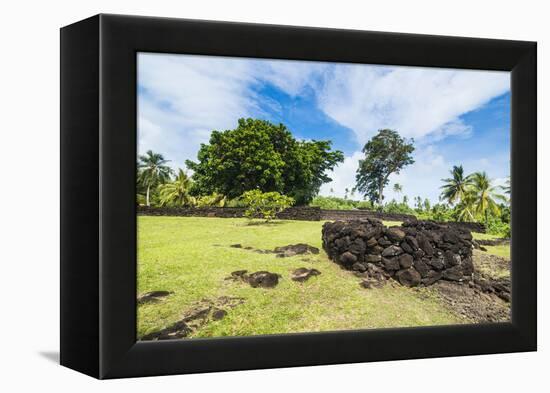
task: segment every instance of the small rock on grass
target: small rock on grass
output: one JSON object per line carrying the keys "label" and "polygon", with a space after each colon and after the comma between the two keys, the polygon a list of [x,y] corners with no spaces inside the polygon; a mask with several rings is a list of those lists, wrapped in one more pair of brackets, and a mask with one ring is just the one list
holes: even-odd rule
{"label": "small rock on grass", "polygon": [[384,286],[385,282],[376,280],[362,280],[364,281],[360,282],[360,286],[366,289],[376,288],[380,288]]}
{"label": "small rock on grass", "polygon": [[273,288],[278,285],[280,275],[266,271],[259,271],[248,275],[247,280],[250,285],[254,288],[260,287],[263,288]]}
{"label": "small rock on grass", "polygon": [[292,280],[299,282],[303,282],[309,279],[310,277],[319,275],[322,273],[316,269],[312,269],[304,268],[302,267],[295,270],[292,274]]}
{"label": "small rock on grass", "polygon": [[277,254],[277,257],[291,257],[296,255],[313,254],[319,254],[319,249],[315,247],[303,243],[299,243],[299,244],[283,246],[281,247],[277,247],[272,251]]}
{"label": "small rock on grass", "polygon": [[266,271],[260,271],[249,274],[247,274],[247,270],[236,270],[238,271],[233,271],[229,277],[226,277],[226,280],[241,280],[248,283],[255,288],[259,287],[266,288],[272,288],[279,284],[278,283],[280,275]]}

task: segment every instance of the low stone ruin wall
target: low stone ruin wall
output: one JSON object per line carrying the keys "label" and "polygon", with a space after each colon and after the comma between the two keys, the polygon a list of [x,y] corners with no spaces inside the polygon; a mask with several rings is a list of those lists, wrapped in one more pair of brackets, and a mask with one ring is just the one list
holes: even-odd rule
{"label": "low stone ruin wall", "polygon": [[[341,220],[350,220],[375,219],[390,221],[417,221],[416,217],[408,214],[388,213],[360,209],[356,210],[334,210],[320,209],[319,207],[303,206],[298,206],[289,208],[277,214],[278,219],[313,221],[317,221],[326,220],[330,221]],[[139,215],[162,216],[203,217],[236,218],[235,217],[244,217],[245,208],[239,207],[203,207],[199,208],[177,207],[153,207],[139,206],[136,211]],[[444,224],[446,225],[464,229],[474,232],[480,232],[485,233],[485,227],[482,223],[464,222],[450,222]]]}
{"label": "low stone ruin wall", "polygon": [[350,210],[331,210],[321,209],[321,220],[348,220],[371,219],[373,218],[381,220],[394,221],[401,221],[416,220],[416,217],[414,215],[394,213],[386,213],[375,211],[368,210],[364,209]]}
{"label": "low stone ruin wall", "polygon": [[409,221],[398,227],[385,227],[378,219],[327,222],[323,226],[322,233],[323,247],[331,259],[346,269],[355,271],[375,282],[393,278],[406,286],[430,285],[442,279],[453,281],[469,281],[473,275],[472,248],[472,236],[470,232],[461,228],[425,221]]}
{"label": "low stone ruin wall", "polygon": [[464,230],[472,232],[482,233],[486,233],[486,228],[484,224],[483,223],[473,222],[444,222],[446,223],[441,223],[443,224],[454,228],[458,228]]}
{"label": "low stone ruin wall", "polygon": [[244,213],[245,208],[219,207],[205,207],[199,208],[177,207],[156,207],[138,206],[137,211],[138,215],[157,216],[169,216],[192,217],[212,217],[229,218],[242,217]]}
{"label": "low stone ruin wall", "polygon": [[[333,220],[342,220],[372,218],[395,221],[415,220],[416,219],[413,215],[384,213],[366,210],[327,210],[316,207],[302,207],[298,206],[289,208],[277,214],[277,218],[281,219],[310,221]],[[197,217],[210,217],[231,218],[244,216],[245,208],[239,207],[204,207],[198,208],[178,207],[153,207],[139,206],[137,210],[139,215],[170,216]]]}
{"label": "low stone ruin wall", "polygon": [[[179,208],[175,207],[153,207],[139,206],[136,212],[140,215],[159,216],[203,217],[209,217],[228,218],[243,217],[246,209],[241,207],[211,207],[191,208],[183,207]],[[317,207],[291,207],[277,214],[277,219],[313,221],[321,221],[321,209]]]}

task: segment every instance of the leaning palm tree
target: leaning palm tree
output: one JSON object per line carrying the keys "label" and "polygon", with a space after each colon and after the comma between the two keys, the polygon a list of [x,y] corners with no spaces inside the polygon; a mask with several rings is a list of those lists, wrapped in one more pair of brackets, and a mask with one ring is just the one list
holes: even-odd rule
{"label": "leaning palm tree", "polygon": [[155,153],[150,150],[146,152],[146,154],[140,156],[138,166],[139,172],[138,179],[146,188],[146,205],[150,207],[150,189],[168,181],[173,171],[170,167],[166,165],[170,160],[165,160],[162,154]]}
{"label": "leaning palm tree", "polygon": [[401,194],[403,191],[403,187],[399,183],[395,183],[393,187],[393,191],[397,194]]}
{"label": "leaning palm tree", "polygon": [[509,195],[511,194],[511,183],[510,176],[508,176],[505,182],[505,185],[501,187],[504,192]]}
{"label": "leaning palm tree", "polygon": [[462,198],[456,205],[455,209],[457,216],[457,221],[469,221],[471,222],[476,221],[475,214],[475,194],[471,192],[466,192],[462,197]]}
{"label": "leaning palm tree", "polygon": [[504,192],[506,201],[505,201],[508,206],[510,205],[511,201],[511,183],[510,176],[508,176],[505,181],[504,185],[500,186],[500,189]]}
{"label": "leaning palm tree", "polygon": [[484,217],[485,223],[489,222],[488,221],[489,214],[492,213],[496,215],[500,214],[500,207],[496,200],[504,201],[507,199],[502,195],[497,193],[497,187],[492,185],[492,181],[485,172],[477,172],[471,175],[471,186],[468,191],[469,195],[473,200],[474,211],[480,216]]}
{"label": "leaning palm tree", "polygon": [[471,175],[464,176],[464,171],[462,165],[458,166],[453,166],[453,168],[450,172],[452,177],[443,179],[442,180],[445,184],[439,188],[443,189],[442,190],[440,198],[441,200],[445,200],[452,205],[457,203],[461,201],[465,196],[471,183]]}
{"label": "leaning palm tree", "polygon": [[159,185],[160,206],[172,205],[173,206],[184,206],[193,205],[195,200],[189,193],[192,183],[191,179],[187,175],[182,169],[179,169],[178,174],[174,181]]}

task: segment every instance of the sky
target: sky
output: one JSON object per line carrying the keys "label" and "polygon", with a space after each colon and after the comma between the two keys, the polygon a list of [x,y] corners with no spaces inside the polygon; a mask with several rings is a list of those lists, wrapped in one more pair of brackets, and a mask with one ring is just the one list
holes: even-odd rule
{"label": "sky", "polygon": [[[321,186],[320,195],[344,196],[346,188],[351,189],[355,186],[355,175],[363,146],[379,129],[388,128],[398,131],[402,137],[415,139],[414,163],[391,177],[385,192],[385,201],[407,195],[410,201],[417,196],[436,202],[440,194],[441,179],[447,177],[453,165],[463,165],[465,172],[486,171],[498,186],[503,184],[510,171],[510,77],[509,72],[317,62],[171,54],[138,53],[138,155],[150,150],[163,154],[173,168],[185,168],[185,159],[195,160],[201,143],[208,143],[211,130],[235,129],[239,118],[252,117],[285,124],[297,139],[333,140],[333,149],[342,150],[346,159],[328,175],[334,180]],[[397,195],[392,191],[395,183],[402,184],[403,193]]]}

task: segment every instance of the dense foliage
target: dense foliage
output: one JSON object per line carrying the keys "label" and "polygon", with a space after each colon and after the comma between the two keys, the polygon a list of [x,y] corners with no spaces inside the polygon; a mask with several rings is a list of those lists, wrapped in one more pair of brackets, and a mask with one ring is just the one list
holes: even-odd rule
{"label": "dense foliage", "polygon": [[159,202],[160,206],[189,206],[194,204],[195,198],[189,194],[192,183],[186,173],[181,169],[179,169],[178,174],[173,181],[158,186],[159,196]]}
{"label": "dense foliage", "polygon": [[389,180],[390,174],[398,174],[402,168],[413,163],[412,153],[414,149],[413,141],[407,141],[400,136],[396,131],[388,129],[382,129],[369,141],[365,145],[362,150],[365,155],[364,159],[360,160],[356,175],[356,189],[367,197],[371,202],[375,203],[382,204],[384,199],[383,191]]}
{"label": "dense foliage", "polygon": [[259,218],[263,218],[266,222],[270,221],[276,217],[276,214],[291,206],[295,201],[290,197],[282,195],[277,192],[263,192],[257,189],[244,192],[240,199],[247,208],[244,214],[248,219]]}
{"label": "dense foliage", "polygon": [[[148,206],[201,207],[218,206],[245,207],[248,218],[261,217],[268,221],[273,219],[277,213],[296,203],[336,210],[369,209],[389,213],[412,214],[419,219],[441,221],[469,221],[484,222],[489,233],[503,237],[510,237],[510,179],[502,186],[496,186],[484,171],[466,175],[462,166],[453,166],[448,178],[442,179],[441,193],[438,204],[417,196],[410,201],[401,184],[393,183],[393,191],[398,196],[402,194],[402,201],[393,199],[385,204],[383,192],[388,183],[389,176],[414,162],[411,155],[414,150],[413,141],[407,142],[392,130],[382,130],[366,144],[363,150],[365,158],[359,161],[356,189],[346,189],[344,198],[317,195],[322,184],[331,180],[326,174],[344,159],[341,151],[331,151],[331,141],[299,141],[281,124],[276,126],[266,121],[240,118],[237,129],[220,132],[213,130],[209,144],[201,145],[197,162],[186,162],[194,172],[191,178],[180,168],[176,175],[162,154],[149,151],[139,157],[137,165],[137,203]],[[355,190],[362,193],[367,200],[354,200]]]}
{"label": "dense foliage", "polygon": [[209,194],[215,192],[225,195],[229,198],[235,198],[250,190],[259,189],[264,192],[277,192],[291,197],[299,204],[308,204],[318,192],[322,184],[331,181],[326,172],[333,169],[338,163],[343,161],[343,154],[339,151],[331,151],[331,141],[297,141],[283,124],[274,125],[267,121],[252,119],[239,119],[237,129],[222,131],[213,131],[208,144],[202,144],[198,154],[198,162],[186,161],[187,166],[193,171],[194,189],[195,194]]}

